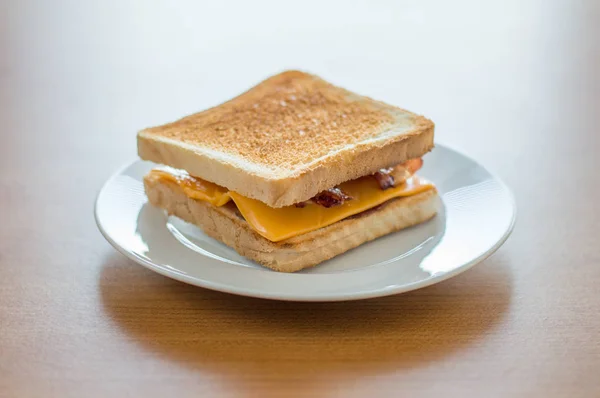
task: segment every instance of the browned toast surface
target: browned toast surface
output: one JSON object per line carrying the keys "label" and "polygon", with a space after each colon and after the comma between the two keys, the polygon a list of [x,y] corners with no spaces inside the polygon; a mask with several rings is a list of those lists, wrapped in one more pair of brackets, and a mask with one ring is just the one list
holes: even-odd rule
{"label": "browned toast surface", "polygon": [[287,71],[267,79],[239,96],[223,104],[164,125],[143,130],[138,135],[138,147],[141,158],[183,169],[194,175],[226,187],[243,195],[260,200],[273,207],[279,207],[303,201],[332,186],[424,154],[433,147],[433,123],[425,118],[402,109],[349,92],[312,75],[297,71]]}

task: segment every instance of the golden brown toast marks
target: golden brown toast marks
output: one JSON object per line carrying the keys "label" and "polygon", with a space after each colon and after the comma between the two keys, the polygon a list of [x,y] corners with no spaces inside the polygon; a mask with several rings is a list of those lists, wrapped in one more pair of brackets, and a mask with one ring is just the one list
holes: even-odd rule
{"label": "golden brown toast marks", "polygon": [[138,135],[138,151],[142,158],[188,170],[192,174],[226,187],[246,196],[261,200],[276,208],[305,200],[334,185],[422,155],[433,147],[433,123],[421,116],[347,91],[310,74],[297,71],[288,71],[269,78],[241,95],[221,105],[183,118],[175,122],[141,131]]}
{"label": "golden brown toast marks", "polygon": [[336,87],[316,77],[300,72],[291,71],[277,75],[261,83],[249,91],[220,106],[188,116],[176,122],[147,130],[148,132],[192,144],[199,143],[214,150],[232,153],[247,160],[258,163],[275,171],[280,169],[289,170],[325,155],[331,150],[355,143],[371,137],[394,121],[387,107],[374,103],[360,101],[345,90]]}

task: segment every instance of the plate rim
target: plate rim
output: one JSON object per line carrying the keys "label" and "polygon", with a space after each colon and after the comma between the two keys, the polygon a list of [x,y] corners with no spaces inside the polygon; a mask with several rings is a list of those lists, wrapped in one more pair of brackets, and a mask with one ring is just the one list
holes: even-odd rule
{"label": "plate rim", "polygon": [[346,293],[311,295],[282,295],[278,293],[256,291],[252,289],[219,283],[193,276],[174,270],[168,269],[121,246],[107,233],[102,224],[98,211],[98,205],[102,195],[108,186],[128,168],[137,162],[144,161],[138,157],[122,165],[106,180],[98,192],[94,204],[94,218],[99,231],[111,246],[126,257],[152,271],[169,278],[185,283],[200,287],[225,293],[279,301],[316,302],[352,301],[400,294],[419,289],[439,283],[465,272],[494,254],[507,240],[514,230],[517,217],[517,208],[514,193],[498,175],[484,166],[478,161],[460,150],[446,144],[436,143],[436,147],[441,147],[456,153],[481,167],[499,184],[508,195],[512,211],[510,223],[500,239],[486,251],[473,259],[449,271],[433,275],[423,280],[395,286],[391,288],[370,290],[362,290],[355,293]]}

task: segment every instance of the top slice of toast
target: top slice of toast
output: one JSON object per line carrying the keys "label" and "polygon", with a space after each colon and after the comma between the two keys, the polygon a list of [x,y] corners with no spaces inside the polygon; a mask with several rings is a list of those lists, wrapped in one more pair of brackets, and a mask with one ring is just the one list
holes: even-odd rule
{"label": "top slice of toast", "polygon": [[313,75],[298,71],[287,71],[269,78],[237,97],[216,107],[188,116],[171,123],[143,130],[138,133],[138,151],[140,158],[186,170],[193,175],[225,187],[242,195],[259,200],[273,207],[281,207],[307,200],[315,195],[340,183],[366,175],[422,155],[432,149],[434,125],[430,120],[405,110],[356,94],[335,86]]}

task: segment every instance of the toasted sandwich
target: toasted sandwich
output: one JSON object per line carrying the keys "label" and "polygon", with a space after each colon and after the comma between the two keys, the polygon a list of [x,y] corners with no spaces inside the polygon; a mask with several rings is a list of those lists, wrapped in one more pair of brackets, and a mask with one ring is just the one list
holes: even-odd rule
{"label": "toasted sandwich", "polygon": [[144,177],[145,191],[151,204],[200,228],[208,235],[231,247],[242,255],[276,271],[293,272],[316,265],[371,240],[423,222],[435,216],[437,209],[437,191],[432,183],[415,175],[422,164],[422,156],[433,148],[434,124],[423,116],[356,94],[331,84],[313,75],[297,71],[287,71],[271,77],[228,102],[170,123],[140,131],[137,136],[139,157],[161,165]]}

